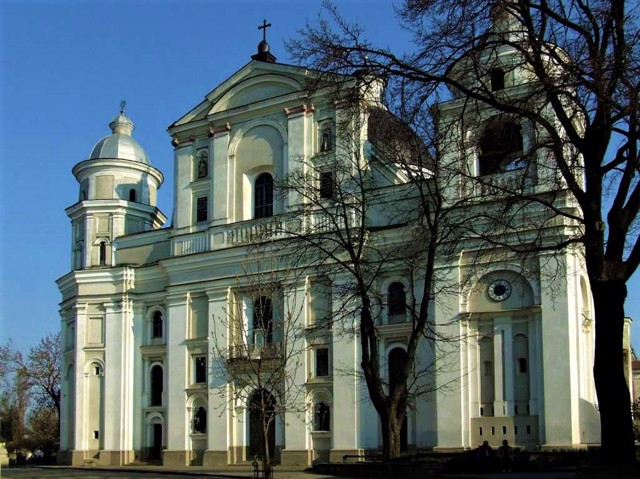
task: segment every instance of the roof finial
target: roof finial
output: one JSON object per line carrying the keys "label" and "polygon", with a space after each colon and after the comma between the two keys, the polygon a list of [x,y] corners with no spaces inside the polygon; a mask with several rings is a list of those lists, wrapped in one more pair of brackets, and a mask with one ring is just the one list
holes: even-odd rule
{"label": "roof finial", "polygon": [[263,30],[263,42],[266,42],[266,30],[267,28],[272,26],[269,22],[268,24],[265,18],[263,21],[263,25],[258,27],[259,30]]}
{"label": "roof finial", "polygon": [[266,40],[266,29],[272,26],[271,23],[267,23],[265,18],[262,25],[258,27],[259,30],[263,30],[263,40],[259,43],[258,48],[258,52],[250,58],[254,60],[273,63],[276,61],[276,57],[270,53],[270,49],[269,45]]}
{"label": "roof finial", "polygon": [[126,101],[124,100],[123,99],[120,103],[120,114],[123,114],[124,116],[125,111]]}

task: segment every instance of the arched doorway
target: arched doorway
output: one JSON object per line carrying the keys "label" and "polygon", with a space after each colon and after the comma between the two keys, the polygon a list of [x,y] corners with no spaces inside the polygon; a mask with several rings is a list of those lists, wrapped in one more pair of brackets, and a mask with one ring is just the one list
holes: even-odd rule
{"label": "arched doorway", "polygon": [[273,459],[275,452],[275,398],[267,391],[263,389],[254,392],[251,397],[249,403],[249,436],[248,459],[256,457],[260,458],[265,456],[263,436],[266,430],[268,443],[269,455]]}

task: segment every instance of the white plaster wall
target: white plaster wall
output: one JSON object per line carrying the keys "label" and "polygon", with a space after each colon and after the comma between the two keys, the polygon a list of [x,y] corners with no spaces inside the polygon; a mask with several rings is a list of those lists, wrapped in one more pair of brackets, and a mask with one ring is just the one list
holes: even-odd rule
{"label": "white plaster wall", "polygon": [[166,327],[167,339],[167,362],[166,369],[167,384],[166,388],[167,394],[167,440],[166,444],[169,451],[183,451],[188,449],[188,436],[189,426],[186,411],[186,403],[185,388],[189,382],[190,363],[184,343],[186,339],[188,311],[188,299],[186,294],[168,295]]}
{"label": "white plaster wall", "polygon": [[575,348],[571,343],[571,314],[568,303],[567,295],[566,256],[562,254],[554,254],[557,260],[541,261],[542,341],[543,386],[545,407],[541,418],[544,422],[545,435],[539,439],[549,446],[570,446],[578,441],[573,434],[573,422],[578,420],[575,402],[572,398],[574,383],[571,376],[575,371]]}
{"label": "white plaster wall", "polygon": [[222,355],[227,349],[230,343],[228,336],[229,314],[228,289],[207,290],[207,295],[209,299],[209,316],[211,336],[210,349],[212,353],[209,357],[211,364],[211,370],[210,387],[208,397],[208,440],[207,449],[215,451],[227,451],[232,444],[233,436],[230,427],[230,412],[234,406],[229,393],[225,377],[226,366],[225,359]]}

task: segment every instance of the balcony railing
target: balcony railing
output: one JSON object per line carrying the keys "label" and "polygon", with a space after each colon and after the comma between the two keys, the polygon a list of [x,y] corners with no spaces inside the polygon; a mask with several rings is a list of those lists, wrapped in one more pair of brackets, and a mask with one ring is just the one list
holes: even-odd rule
{"label": "balcony railing", "polygon": [[282,358],[283,354],[283,347],[281,342],[275,342],[273,343],[268,343],[260,346],[249,344],[238,344],[230,346],[229,351],[229,361],[238,360],[258,360],[260,359],[265,360]]}
{"label": "balcony railing", "polygon": [[[313,211],[305,214],[292,216],[282,215],[264,219],[239,222],[224,225],[212,226],[206,230],[176,235],[171,238],[171,248],[173,256],[180,256],[206,252],[242,245],[284,238],[290,235],[295,231],[302,231],[306,234],[331,232],[345,220],[340,217],[334,225],[332,215],[326,212]],[[349,212],[349,220],[354,226],[357,221],[355,210]]]}

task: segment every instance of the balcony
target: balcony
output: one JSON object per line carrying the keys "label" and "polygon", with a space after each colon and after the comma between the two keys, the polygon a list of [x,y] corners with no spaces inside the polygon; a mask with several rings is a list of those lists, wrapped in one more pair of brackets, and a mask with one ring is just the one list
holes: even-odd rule
{"label": "balcony", "polygon": [[[171,239],[171,246],[172,256],[181,256],[207,252],[243,245],[286,238],[294,232],[304,231],[304,234],[321,233],[330,233],[336,228],[333,222],[334,216],[324,211],[312,211],[306,213],[287,215],[286,214],[258,220],[251,220],[222,225],[212,226],[205,230],[175,234]],[[349,220],[352,226],[358,223],[356,210],[354,208],[350,213]]]}
{"label": "balcony", "polygon": [[171,238],[171,248],[173,256],[181,256],[217,250],[235,246],[282,238],[285,230],[284,218],[274,217],[265,220],[253,220],[211,227],[206,230],[178,235]]}
{"label": "balcony", "polygon": [[500,197],[513,192],[531,193],[535,183],[534,179],[529,176],[526,169],[521,168],[514,170],[471,178],[466,178],[461,186],[461,196],[469,198],[493,198]]}

